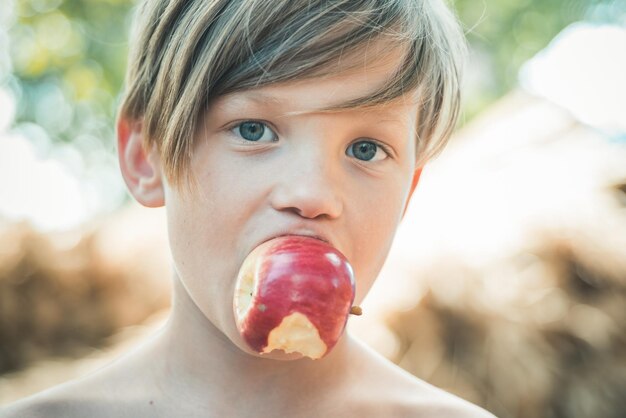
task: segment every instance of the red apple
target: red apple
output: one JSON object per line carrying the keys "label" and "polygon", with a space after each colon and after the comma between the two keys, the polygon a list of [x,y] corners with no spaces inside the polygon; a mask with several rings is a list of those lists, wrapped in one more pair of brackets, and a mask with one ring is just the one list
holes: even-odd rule
{"label": "red apple", "polygon": [[353,270],[345,257],[338,250],[321,240],[300,236],[283,236],[268,241],[255,248],[244,261],[239,272],[235,289],[234,305],[235,317],[238,330],[251,349],[264,355],[278,349],[288,353],[297,353],[315,359],[321,358],[331,350],[343,333],[355,294],[355,284]]}

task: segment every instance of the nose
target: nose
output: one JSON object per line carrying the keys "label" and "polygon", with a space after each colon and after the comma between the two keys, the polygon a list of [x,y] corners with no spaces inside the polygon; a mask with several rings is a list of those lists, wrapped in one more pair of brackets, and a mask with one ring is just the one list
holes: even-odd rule
{"label": "nose", "polygon": [[338,167],[333,167],[333,163],[318,150],[305,149],[297,155],[288,156],[279,163],[283,166],[278,169],[278,178],[271,194],[271,204],[274,209],[281,211],[291,212],[308,219],[337,219],[343,211],[343,202],[340,192],[342,185]]}

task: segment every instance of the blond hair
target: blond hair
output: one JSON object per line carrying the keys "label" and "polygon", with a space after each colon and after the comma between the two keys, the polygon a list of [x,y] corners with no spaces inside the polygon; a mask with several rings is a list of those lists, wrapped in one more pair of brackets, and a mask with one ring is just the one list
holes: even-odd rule
{"label": "blond hair", "polygon": [[456,19],[441,0],[144,0],[136,12],[125,90],[120,109],[120,117],[142,121],[146,147],[157,146],[167,178],[177,184],[188,171],[196,130],[207,107],[216,97],[237,91],[293,80],[334,74],[342,69],[336,65],[346,51],[357,51],[379,36],[389,37],[404,53],[402,64],[384,86],[373,94],[339,105],[336,109],[366,107],[385,103],[410,91],[420,91],[420,110],[416,132],[418,143],[418,163],[422,163],[438,153],[446,143],[456,122],[460,104],[460,70],[465,44]]}

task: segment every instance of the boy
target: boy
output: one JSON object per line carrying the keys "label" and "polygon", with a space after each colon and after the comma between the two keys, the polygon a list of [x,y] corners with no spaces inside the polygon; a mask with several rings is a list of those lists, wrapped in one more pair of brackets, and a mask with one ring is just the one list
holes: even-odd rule
{"label": "boy", "polygon": [[245,257],[258,245],[276,236],[299,235],[319,238],[341,251],[355,268],[357,304],[365,297],[384,261],[423,164],[443,147],[458,112],[458,62],[463,45],[456,23],[440,0],[146,0],[138,9],[126,87],[118,122],[118,140],[121,171],[132,195],[146,207],[166,206],[171,250],[174,262],[172,315],[162,331],[135,352],[93,375],[14,404],[3,416],[176,417],[214,416],[227,417],[487,417],[491,415],[403,372],[346,334],[328,355],[316,361],[276,351],[266,356],[251,352],[236,329],[232,307],[235,278]]}

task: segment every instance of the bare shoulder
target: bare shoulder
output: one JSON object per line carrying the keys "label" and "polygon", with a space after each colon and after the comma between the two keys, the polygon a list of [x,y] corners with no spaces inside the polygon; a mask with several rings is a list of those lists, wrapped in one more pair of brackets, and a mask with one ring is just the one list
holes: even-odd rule
{"label": "bare shoulder", "polygon": [[155,403],[141,391],[138,392],[125,384],[115,387],[115,380],[98,381],[100,377],[96,375],[93,379],[78,380],[61,385],[18,401],[0,410],[0,418],[50,418],[61,417],[65,418],[80,417],[98,418],[103,417],[130,416],[136,417],[149,416],[155,416]]}
{"label": "bare shoulder", "polygon": [[412,383],[407,382],[403,383],[395,382],[390,384],[385,388],[378,388],[376,395],[371,392],[369,396],[361,398],[357,403],[358,407],[354,409],[355,415],[362,417],[369,416],[402,417],[454,418],[496,418],[492,414],[481,408],[452,394],[446,392],[416,378],[412,378],[417,381]]}
{"label": "bare shoulder", "polygon": [[442,390],[408,373],[371,350],[367,348],[359,354],[361,364],[359,368],[361,379],[351,394],[354,416],[419,417],[440,418],[496,418],[492,414],[477,406],[456,396]]}
{"label": "bare shoulder", "polygon": [[[394,399],[389,406],[390,416],[399,417],[418,417],[441,418],[496,418],[491,413],[471,403],[451,394],[441,390],[422,381],[423,385],[420,389],[413,390],[413,394],[400,399]],[[422,393],[417,395],[418,390]]]}
{"label": "bare shoulder", "polygon": [[15,418],[74,417],[85,416],[98,417],[100,409],[94,406],[93,401],[87,402],[85,398],[72,395],[70,390],[71,386],[62,385],[51,390],[46,391],[18,401],[0,410],[0,418]]}
{"label": "bare shoulder", "polygon": [[42,418],[48,416],[62,416],[62,411],[55,411],[55,406],[43,400],[24,399],[9,405],[0,409],[0,418]]}
{"label": "bare shoulder", "polygon": [[391,409],[396,411],[396,416],[408,417],[453,418],[495,418],[492,414],[481,408],[457,396],[447,392],[424,381],[423,381],[394,365],[395,372],[399,374],[398,379],[394,384],[389,386],[396,388],[390,399],[394,407]]}
{"label": "bare shoulder", "polygon": [[66,418],[77,417],[89,417],[94,418],[103,417],[126,416],[127,411],[133,411],[132,416],[149,416],[150,398],[154,392],[147,384],[140,371],[134,362],[127,359],[121,359],[100,370],[82,378],[70,381],[18,401],[0,409],[0,418],[17,418],[62,417]]}

